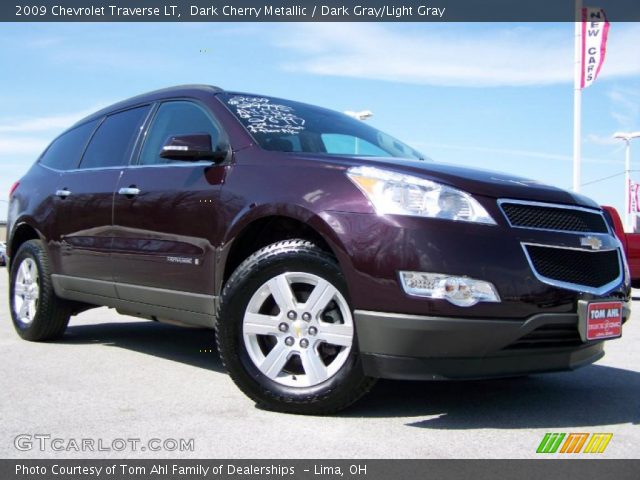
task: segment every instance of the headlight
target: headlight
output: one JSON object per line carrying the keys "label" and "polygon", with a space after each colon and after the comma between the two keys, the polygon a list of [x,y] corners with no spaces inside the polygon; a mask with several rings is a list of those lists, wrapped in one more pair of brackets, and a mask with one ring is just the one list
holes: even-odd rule
{"label": "headlight", "polygon": [[472,196],[465,192],[428,180],[413,176],[398,173],[373,167],[353,167],[348,170],[347,174],[351,181],[361,190],[372,204],[378,214],[394,214],[427,217],[495,225],[496,223],[484,208]]}

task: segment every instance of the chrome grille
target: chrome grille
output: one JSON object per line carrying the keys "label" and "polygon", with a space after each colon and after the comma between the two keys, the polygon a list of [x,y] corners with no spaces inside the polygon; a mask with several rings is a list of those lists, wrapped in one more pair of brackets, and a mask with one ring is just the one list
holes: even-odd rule
{"label": "chrome grille", "polygon": [[601,212],[578,207],[574,207],[503,200],[499,203],[502,210],[512,227],[584,233],[610,233],[605,219]]}
{"label": "chrome grille", "polygon": [[[543,281],[563,287],[587,291],[604,288],[621,279],[622,275],[620,258],[617,250],[594,251],[556,247],[540,245],[524,244],[524,248],[534,273]],[[574,288],[576,287],[589,287],[587,288]]]}

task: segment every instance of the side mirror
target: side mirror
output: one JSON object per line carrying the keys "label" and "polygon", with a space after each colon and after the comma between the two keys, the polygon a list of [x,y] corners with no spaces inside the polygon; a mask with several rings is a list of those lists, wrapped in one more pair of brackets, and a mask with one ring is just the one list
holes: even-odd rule
{"label": "side mirror", "polygon": [[227,149],[213,151],[211,137],[209,134],[199,133],[198,134],[178,135],[169,137],[162,148],[160,157],[174,160],[189,161],[207,160],[218,161],[224,160],[228,154]]}

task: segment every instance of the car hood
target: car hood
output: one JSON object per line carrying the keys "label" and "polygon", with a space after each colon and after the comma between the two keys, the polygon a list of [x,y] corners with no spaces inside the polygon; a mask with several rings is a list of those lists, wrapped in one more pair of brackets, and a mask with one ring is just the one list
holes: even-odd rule
{"label": "car hood", "polygon": [[447,164],[413,160],[364,157],[351,157],[348,162],[353,166],[364,165],[387,169],[402,173],[419,176],[463,190],[469,193],[495,198],[505,198],[585,206],[586,207],[599,208],[598,204],[589,198],[584,196],[530,179],[487,170],[463,167]]}

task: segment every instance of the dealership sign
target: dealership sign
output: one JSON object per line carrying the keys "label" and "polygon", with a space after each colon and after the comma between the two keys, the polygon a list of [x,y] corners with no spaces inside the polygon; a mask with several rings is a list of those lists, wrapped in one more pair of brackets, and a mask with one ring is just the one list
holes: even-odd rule
{"label": "dealership sign", "polygon": [[590,86],[596,79],[600,71],[605,59],[607,38],[608,34],[609,26],[604,10],[600,8],[587,7],[582,9],[582,42],[581,65],[581,77],[580,88],[584,88]]}

